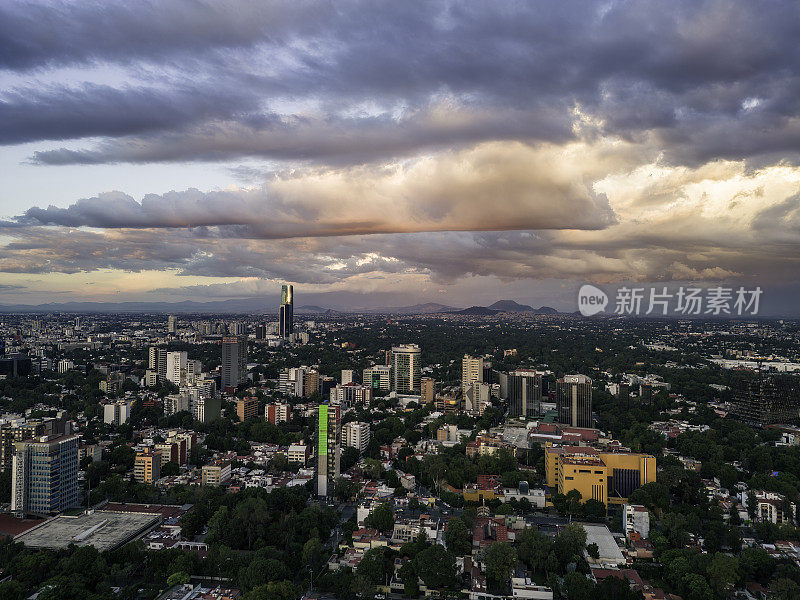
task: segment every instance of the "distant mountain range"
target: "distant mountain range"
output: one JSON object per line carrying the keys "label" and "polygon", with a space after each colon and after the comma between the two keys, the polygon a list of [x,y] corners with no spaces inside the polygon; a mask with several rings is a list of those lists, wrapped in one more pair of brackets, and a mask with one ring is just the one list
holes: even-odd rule
{"label": "distant mountain range", "polygon": [[[139,313],[178,314],[195,313],[218,314],[230,313],[243,314],[276,314],[278,310],[277,305],[271,305],[262,297],[200,302],[191,301],[169,302],[75,302],[53,303],[34,305],[0,305],[0,313],[50,313],[64,312],[87,313]],[[537,314],[560,314],[554,308],[542,307],[538,309],[509,300],[500,300],[486,307],[474,306],[467,308],[454,307],[433,302],[397,307],[373,308],[334,309],[315,305],[303,305],[295,308],[296,314],[339,314],[358,313],[414,315],[444,313],[472,315],[489,315],[505,312],[515,312]]]}

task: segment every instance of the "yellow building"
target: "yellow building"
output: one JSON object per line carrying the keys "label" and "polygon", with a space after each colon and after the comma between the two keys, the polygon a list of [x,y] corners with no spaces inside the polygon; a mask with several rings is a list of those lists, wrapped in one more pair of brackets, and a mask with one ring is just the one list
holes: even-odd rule
{"label": "yellow building", "polygon": [[152,484],[160,478],[160,472],[162,457],[160,450],[154,451],[148,448],[136,455],[134,469],[134,477],[137,482],[141,483]]}
{"label": "yellow building", "polygon": [[624,504],[632,491],[645,484],[656,481],[656,458],[651,455],[635,453],[601,452],[593,448],[583,447],[560,447],[546,446],[545,451],[545,465],[547,485],[563,495],[574,489],[580,492],[583,499],[594,499],[607,504]]}

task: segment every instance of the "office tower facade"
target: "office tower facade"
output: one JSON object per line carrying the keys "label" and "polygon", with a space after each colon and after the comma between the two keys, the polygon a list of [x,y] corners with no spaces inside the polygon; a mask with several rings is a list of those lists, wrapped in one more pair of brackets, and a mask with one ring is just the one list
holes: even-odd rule
{"label": "office tower facade", "polygon": [[732,398],[732,414],[738,418],[752,425],[763,426],[776,423],[796,423],[800,412],[800,380],[794,376],[769,376],[760,374],[757,378],[749,379],[740,379],[734,383]]}
{"label": "office tower facade", "polygon": [[420,382],[420,405],[427,405],[435,400],[435,380],[430,377],[421,377]]}
{"label": "office tower facade", "polygon": [[509,408],[509,416],[535,418],[541,416],[542,386],[542,375],[532,370],[518,370],[509,372],[507,378],[507,397]]}
{"label": "office tower facade", "polygon": [[482,382],[483,380],[484,362],[482,358],[474,358],[468,355],[465,355],[462,360],[462,392],[466,393],[474,381]]}
{"label": "office tower facade", "polygon": [[134,469],[134,477],[136,481],[140,483],[151,484],[160,479],[160,470],[162,463],[162,456],[161,451],[148,448],[136,454]]}
{"label": "office tower facade", "polygon": [[364,386],[369,387],[373,392],[380,391],[390,391],[392,384],[392,367],[385,365],[375,365],[363,370],[363,376],[362,381]]}
{"label": "office tower facade", "polygon": [[341,384],[344,385],[351,383],[355,383],[353,378],[354,374],[354,370],[341,370]]}
{"label": "office tower facade", "polygon": [[321,404],[318,408],[317,453],[317,492],[319,496],[327,496],[334,480],[340,473],[341,437],[341,409],[338,405]]}
{"label": "office tower facade", "polygon": [[223,389],[227,388],[236,387],[246,379],[247,355],[247,339],[242,337],[227,336],[222,338],[222,365],[221,384]]}
{"label": "office tower facade", "polygon": [[55,437],[44,436],[36,440],[18,442],[14,444],[11,509],[15,516],[21,517],[27,514],[45,515],[79,506],[81,502],[78,478],[79,463],[78,436],[64,435]]}
{"label": "office tower facade", "polygon": [[420,391],[420,357],[421,351],[419,346],[415,344],[407,344],[394,347],[392,349],[393,390],[399,393],[413,393]]}
{"label": "office tower facade", "polygon": [[357,449],[362,453],[365,451],[370,440],[370,427],[368,423],[355,421],[346,423],[342,429],[342,437],[344,446],[349,447],[353,447]]}
{"label": "office tower facade", "polygon": [[584,375],[566,375],[557,381],[557,400],[558,422],[573,427],[592,428],[592,380]]}
{"label": "office tower facade", "polygon": [[267,336],[267,329],[266,325],[262,324],[258,324],[255,329],[255,340],[265,340]]}
{"label": "office tower facade", "polygon": [[293,324],[293,285],[282,285],[281,292],[281,301],[279,315],[279,333],[281,337],[285,339],[289,338],[294,331]]}
{"label": "office tower facade", "polygon": [[174,315],[170,315],[169,317],[168,315],[167,331],[171,334],[175,334],[177,329],[177,319]]}
{"label": "office tower facade", "polygon": [[178,386],[184,385],[186,381],[187,366],[188,356],[187,352],[166,352],[166,380]]}
{"label": "office tower facade", "polygon": [[249,418],[256,417],[258,414],[258,399],[255,397],[248,397],[236,400],[236,413],[240,422],[242,422]]}

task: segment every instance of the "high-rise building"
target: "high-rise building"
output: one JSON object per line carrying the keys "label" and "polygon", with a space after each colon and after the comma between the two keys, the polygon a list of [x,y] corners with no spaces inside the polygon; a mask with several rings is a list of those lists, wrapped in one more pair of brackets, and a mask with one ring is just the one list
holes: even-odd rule
{"label": "high-rise building", "polygon": [[258,414],[258,398],[254,397],[248,397],[236,400],[236,413],[240,422],[242,422],[249,418],[256,417]]}
{"label": "high-rise building", "polygon": [[484,369],[483,358],[474,358],[468,355],[464,355],[462,362],[462,392],[466,393],[474,381],[482,382]]}
{"label": "high-rise building", "polygon": [[193,413],[195,420],[203,423],[207,423],[220,417],[221,411],[221,399],[218,397],[201,397],[194,403]]}
{"label": "high-rise building", "polygon": [[339,476],[340,472],[341,438],[341,409],[338,405],[320,404],[318,408],[317,453],[317,492],[319,496],[327,496],[330,485],[335,478]]}
{"label": "high-rise building", "polygon": [[482,414],[490,401],[491,391],[489,384],[479,381],[473,381],[469,388],[463,393],[464,405],[464,409],[467,413],[475,415]]}
{"label": "high-rise building", "polygon": [[760,426],[777,423],[792,423],[797,421],[800,413],[800,380],[795,376],[788,375],[782,376],[772,376],[761,375],[751,379],[740,379],[734,383],[732,398],[732,414],[738,418],[750,424]]}
{"label": "high-rise building", "polygon": [[331,403],[338,404],[348,408],[358,404],[369,404],[372,398],[372,389],[359,384],[351,383],[342,385],[337,385],[331,389],[329,395]]}
{"label": "high-rise building", "polygon": [[167,349],[154,346],[151,346],[149,349],[149,354],[148,369],[156,373],[162,383],[166,379],[167,371]]}
{"label": "high-rise building", "polygon": [[223,389],[237,386],[246,379],[247,353],[247,339],[242,337],[237,337],[230,336],[222,338],[222,369],[221,384]]}
{"label": "high-rise building", "polygon": [[164,415],[169,416],[184,411],[190,411],[190,399],[188,394],[179,393],[177,394],[171,394],[164,397],[163,402]]}
{"label": "high-rise building", "polygon": [[79,463],[78,436],[64,435],[53,437],[44,436],[36,440],[23,441],[14,443],[11,508],[13,515],[21,517],[28,514],[45,515],[81,505],[78,478]]}
{"label": "high-rise building", "polygon": [[232,468],[230,461],[221,460],[217,460],[209,464],[203,466],[201,470],[201,482],[203,486],[220,486],[231,477]]}
{"label": "high-rise building", "polygon": [[353,378],[354,372],[353,370],[341,370],[341,384],[344,385],[354,382]]}
{"label": "high-rise building", "polygon": [[281,292],[281,299],[279,319],[279,333],[282,338],[287,339],[294,332],[293,325],[293,285],[282,285]]}
{"label": "high-rise building", "polygon": [[415,344],[408,344],[397,346],[392,348],[393,390],[399,393],[412,393],[420,391],[420,347]]}
{"label": "high-rise building", "polygon": [[542,386],[542,375],[532,370],[517,370],[508,373],[507,382],[507,396],[510,416],[514,416],[534,418],[541,416]]}
{"label": "high-rise building", "polygon": [[566,375],[557,381],[556,397],[557,401],[558,422],[575,427],[592,428],[592,380],[584,375]]}
{"label": "high-rise building", "polygon": [[422,377],[420,380],[420,396],[421,394],[420,402],[423,406],[435,401],[435,380],[430,377]]}
{"label": "high-rise building", "polygon": [[170,315],[169,317],[168,315],[168,323],[167,327],[168,333],[173,334],[177,333],[176,332],[177,326],[177,319],[174,315]]}
{"label": "high-rise building", "polygon": [[369,423],[353,421],[345,424],[342,429],[343,446],[356,448],[362,453],[365,451],[370,440],[370,428]]}
{"label": "high-rise building", "polygon": [[147,448],[136,454],[134,469],[134,477],[138,483],[142,483],[151,484],[160,479],[160,472],[162,461],[162,455],[160,451]]}
{"label": "high-rise building", "polygon": [[362,382],[365,387],[369,387],[373,392],[380,391],[390,391],[392,383],[392,367],[384,365],[375,365],[363,370]]}
{"label": "high-rise building", "polygon": [[188,356],[187,352],[179,352],[167,352],[166,357],[167,362],[166,371],[166,379],[175,385],[180,386],[186,383],[187,366]]}
{"label": "high-rise building", "polygon": [[262,324],[257,324],[255,330],[255,340],[265,340],[267,336],[267,329],[266,325]]}
{"label": "high-rise building", "polygon": [[287,403],[275,403],[273,404],[267,404],[265,408],[265,419],[271,423],[276,424],[283,422],[289,422],[291,418],[291,405]]}
{"label": "high-rise building", "polygon": [[103,405],[103,417],[104,423],[118,426],[127,422],[130,416],[132,401],[128,400],[118,400],[118,401],[107,403]]}

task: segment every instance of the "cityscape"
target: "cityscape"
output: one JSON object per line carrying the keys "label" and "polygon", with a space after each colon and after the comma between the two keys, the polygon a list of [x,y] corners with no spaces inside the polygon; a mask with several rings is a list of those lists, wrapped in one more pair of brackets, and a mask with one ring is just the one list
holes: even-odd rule
{"label": "cityscape", "polygon": [[335,0],[3,0],[0,14],[0,600],[800,600],[800,2],[785,0],[493,0]]}
{"label": "cityscape", "polygon": [[296,312],[293,285],[284,284],[272,310],[258,316],[137,314],[133,315],[6,314],[2,319],[0,450],[4,571],[3,598],[25,597],[34,589],[43,597],[202,598],[324,598],[448,596],[482,600],[509,598],[720,598],[782,588],[789,598],[800,552],[798,520],[800,441],[800,323],[780,320],[636,319],[624,316],[591,317],[537,310],[504,300],[504,311],[456,311],[421,314],[343,314]]}

